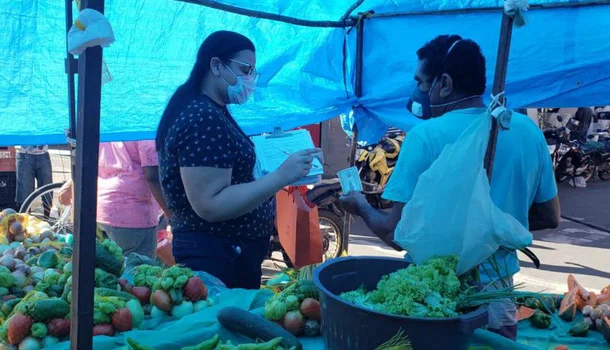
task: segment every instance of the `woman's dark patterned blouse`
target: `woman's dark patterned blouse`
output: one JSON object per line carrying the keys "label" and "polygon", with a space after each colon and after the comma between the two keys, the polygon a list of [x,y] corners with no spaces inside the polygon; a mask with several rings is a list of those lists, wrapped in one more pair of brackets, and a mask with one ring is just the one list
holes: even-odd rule
{"label": "woman's dark patterned blouse", "polygon": [[167,204],[174,214],[172,221],[173,232],[197,232],[238,238],[253,239],[269,236],[273,229],[274,212],[271,200],[265,202],[252,211],[238,218],[216,223],[207,222],[196,214],[188,201],[180,173],[180,167],[213,167],[227,169],[232,169],[232,185],[249,183],[255,181],[253,173],[256,161],[254,147],[251,141],[239,127],[226,108],[218,105],[207,96],[203,95],[188,105],[170,128],[166,137],[165,145],[159,153],[159,167],[161,184]]}

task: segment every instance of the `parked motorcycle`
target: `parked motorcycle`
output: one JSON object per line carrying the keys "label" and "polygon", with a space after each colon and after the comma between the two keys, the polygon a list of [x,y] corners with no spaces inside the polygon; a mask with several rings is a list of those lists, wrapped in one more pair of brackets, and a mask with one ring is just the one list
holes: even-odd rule
{"label": "parked motorcycle", "polygon": [[404,133],[397,130],[390,132],[380,141],[376,144],[369,145],[358,149],[356,155],[356,166],[358,170],[363,187],[363,192],[372,206],[379,209],[386,209],[391,207],[392,203],[381,198],[384,189],[395,167],[404,138]]}
{"label": "parked motorcycle", "polygon": [[[339,257],[347,248],[347,232],[344,231],[344,220],[346,213],[340,205],[338,200],[342,193],[341,186],[337,178],[322,180],[321,184],[314,186],[307,191],[307,199],[318,207],[320,227],[322,238],[323,260]],[[268,258],[271,260],[285,263],[288,267],[292,267],[293,265],[281,245],[276,231],[272,236],[270,244]],[[274,252],[279,252],[283,255],[281,260],[272,257]]]}
{"label": "parked motorcycle", "polygon": [[590,181],[596,171],[596,166],[590,154],[585,151],[578,140],[570,140],[569,131],[577,124],[568,122],[568,126],[544,131],[545,136],[553,162],[557,182],[562,182],[569,178],[573,179],[577,177],[582,177],[585,182]]}
{"label": "parked motorcycle", "polygon": [[608,130],[599,130],[599,131],[588,136],[591,139],[597,139],[598,141],[588,143],[584,145],[585,153],[590,155],[595,164],[597,173],[599,178],[604,181],[610,180],[610,134]]}

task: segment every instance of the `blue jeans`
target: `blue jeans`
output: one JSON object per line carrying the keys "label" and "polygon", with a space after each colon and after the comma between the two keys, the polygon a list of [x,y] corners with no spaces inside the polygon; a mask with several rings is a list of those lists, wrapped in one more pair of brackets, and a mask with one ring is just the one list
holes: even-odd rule
{"label": "blue jeans", "polygon": [[[16,201],[18,205],[23,204],[27,198],[35,189],[51,183],[52,181],[52,167],[49,153],[39,154],[30,154],[18,152],[16,156],[16,178],[17,182],[16,197]],[[52,199],[52,198],[42,198],[45,200],[45,204],[50,204]],[[51,206],[45,205],[46,208]]]}
{"label": "blue jeans", "polygon": [[155,259],[156,255],[157,239],[157,227],[147,228],[122,228],[108,225],[100,224],[101,227],[110,239],[117,243],[117,244],[123,251],[123,255],[126,256],[133,252],[150,258]]}
{"label": "blue jeans", "polygon": [[260,289],[262,273],[261,266],[268,253],[269,247],[269,237],[252,240],[243,240],[198,232],[174,232],[173,245],[173,254],[176,262],[197,271],[204,271],[218,278],[229,288]]}

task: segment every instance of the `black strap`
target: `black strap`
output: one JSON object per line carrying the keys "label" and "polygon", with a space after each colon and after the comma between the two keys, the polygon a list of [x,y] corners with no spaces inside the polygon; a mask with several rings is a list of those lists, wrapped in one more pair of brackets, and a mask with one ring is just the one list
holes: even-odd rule
{"label": "black strap", "polygon": [[534,252],[532,252],[529,248],[526,248],[519,250],[523,253],[532,261],[537,269],[541,268],[540,267],[540,261],[538,257],[536,256]]}

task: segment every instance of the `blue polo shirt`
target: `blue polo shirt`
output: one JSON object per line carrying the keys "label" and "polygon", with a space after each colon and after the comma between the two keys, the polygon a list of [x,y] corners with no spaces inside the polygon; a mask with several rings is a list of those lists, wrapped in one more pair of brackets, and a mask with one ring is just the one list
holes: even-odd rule
{"label": "blue polo shirt", "polygon": [[[544,203],[554,198],[558,194],[551,160],[543,133],[531,119],[523,114],[513,113],[510,129],[499,133],[491,184],[491,198],[500,209],[511,215],[528,229],[528,213],[532,203]],[[398,161],[389,182],[384,191],[383,198],[396,202],[407,203],[411,198],[420,175],[427,170],[440,154],[445,146],[455,143],[459,137],[472,122],[486,113],[485,108],[472,108],[449,112],[441,117],[429,120],[416,126],[408,133],[402,146]],[[503,270],[500,277],[511,276],[519,271],[519,263],[516,252],[501,250],[496,253],[496,258]],[[482,282],[486,283],[497,278],[489,265],[483,264],[480,269]],[[492,275],[487,277],[486,271]]]}

